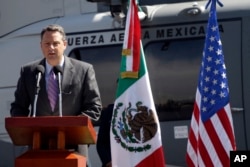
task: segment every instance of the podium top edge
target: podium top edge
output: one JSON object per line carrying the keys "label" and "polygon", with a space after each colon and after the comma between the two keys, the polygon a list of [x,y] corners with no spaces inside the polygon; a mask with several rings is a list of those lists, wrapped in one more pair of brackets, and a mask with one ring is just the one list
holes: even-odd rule
{"label": "podium top edge", "polygon": [[6,128],[16,126],[23,126],[25,127],[30,126],[37,127],[35,126],[42,127],[48,127],[73,126],[87,126],[92,125],[91,122],[91,121],[88,117],[84,116],[65,116],[61,117],[57,116],[40,116],[38,117],[6,117],[5,120],[5,124]]}

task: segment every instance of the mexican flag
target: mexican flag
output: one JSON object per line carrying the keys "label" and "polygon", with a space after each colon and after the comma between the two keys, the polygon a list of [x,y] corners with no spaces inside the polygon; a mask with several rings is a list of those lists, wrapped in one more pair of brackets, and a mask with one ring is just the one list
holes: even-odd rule
{"label": "mexican flag", "polygon": [[135,0],[130,0],[126,23],[124,44],[123,45],[120,74],[112,118],[110,135],[111,139],[112,167],[155,167],[165,167],[165,163],[161,139],[161,132],[152,95],[150,83],[143,50],[140,37],[141,35],[140,21],[138,17],[138,9]]}

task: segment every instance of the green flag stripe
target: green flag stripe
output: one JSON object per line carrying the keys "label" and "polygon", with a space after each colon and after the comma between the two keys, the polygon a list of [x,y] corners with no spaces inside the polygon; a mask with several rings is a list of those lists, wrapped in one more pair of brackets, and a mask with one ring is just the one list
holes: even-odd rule
{"label": "green flag stripe", "polygon": [[[145,61],[144,54],[141,42],[140,43],[140,64],[139,75],[137,79],[133,78],[121,78],[121,76],[119,77],[119,81],[117,90],[116,95],[116,99],[122,94],[133,84],[139,79],[146,73],[146,66]],[[126,56],[122,56],[122,58],[120,72],[124,72],[124,68],[126,61]]]}

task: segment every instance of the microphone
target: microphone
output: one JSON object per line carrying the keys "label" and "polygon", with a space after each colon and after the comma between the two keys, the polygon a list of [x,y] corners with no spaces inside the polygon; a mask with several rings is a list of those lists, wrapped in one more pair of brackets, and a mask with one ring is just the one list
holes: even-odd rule
{"label": "microphone", "polygon": [[61,66],[58,65],[54,67],[53,70],[56,75],[59,73],[61,73],[62,75],[63,71],[63,70]]}
{"label": "microphone", "polygon": [[37,88],[36,93],[38,94],[40,86],[40,82],[41,78],[45,71],[44,67],[42,65],[38,65],[36,68],[37,77],[36,88]]}
{"label": "microphone", "polygon": [[44,66],[40,65],[38,65],[35,70],[37,79],[36,82],[36,90],[34,102],[33,107],[33,117],[37,116],[36,115],[36,107],[38,96],[38,94],[40,90],[40,82],[41,78],[45,71]]}
{"label": "microphone", "polygon": [[61,66],[58,65],[54,67],[53,70],[55,74],[56,74],[58,79],[59,93],[59,114],[61,118],[62,116],[62,95],[61,82],[62,78],[63,70]]}

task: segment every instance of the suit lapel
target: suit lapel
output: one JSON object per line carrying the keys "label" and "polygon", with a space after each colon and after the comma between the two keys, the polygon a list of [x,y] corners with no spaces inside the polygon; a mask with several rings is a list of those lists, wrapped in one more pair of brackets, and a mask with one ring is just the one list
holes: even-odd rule
{"label": "suit lapel", "polygon": [[63,73],[62,88],[62,92],[69,93],[70,91],[70,87],[72,84],[73,75],[75,72],[74,67],[70,60],[66,55],[65,57],[65,61]]}

